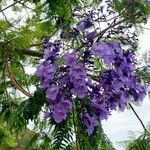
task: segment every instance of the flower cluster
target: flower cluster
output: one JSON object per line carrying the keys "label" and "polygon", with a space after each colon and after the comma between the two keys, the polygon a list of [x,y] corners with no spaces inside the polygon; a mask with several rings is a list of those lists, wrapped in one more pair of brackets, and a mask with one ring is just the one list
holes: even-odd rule
{"label": "flower cluster", "polygon": [[49,115],[49,118],[52,114],[52,118],[56,121],[55,122],[59,123],[64,120],[65,120],[72,106],[71,97],[70,97],[66,94],[65,93],[63,88],[64,82],[63,76],[60,77],[59,81],[56,81],[57,71],[59,69],[55,62],[58,51],[59,53],[60,46],[57,42],[53,43],[51,43],[47,41],[47,42],[44,46],[45,53],[44,58],[44,62],[40,65],[38,67],[36,73],[40,80],[41,84],[41,88],[45,89],[46,91],[46,98],[47,98],[50,105],[51,115]]}
{"label": "flower cluster", "polygon": [[84,67],[84,64],[82,63],[78,63],[76,59],[76,53],[74,52],[70,53],[66,53],[64,59],[65,63],[69,68],[69,75],[70,83],[72,84],[71,93],[73,93],[73,94],[78,96],[80,98],[84,98],[86,94],[87,90],[86,81],[86,71]]}
{"label": "flower cluster", "polygon": [[[101,41],[97,42],[91,42],[91,48],[86,51],[78,51],[74,49],[70,49],[70,51],[62,52],[63,47],[61,43],[57,41],[52,43],[47,40],[44,46],[45,55],[44,53],[44,61],[38,66],[36,74],[40,78],[41,88],[46,89],[46,97],[49,103],[50,114],[52,114],[48,116],[57,123],[59,123],[67,119],[67,118],[72,112],[72,108],[75,103],[73,102],[77,101],[81,104],[82,108],[81,114],[81,119],[84,125],[87,129],[89,135],[91,135],[98,124],[102,119],[107,119],[110,114],[112,110],[118,110],[123,111],[126,107],[129,102],[134,101],[138,102],[142,101],[146,93],[146,89],[140,82],[139,78],[135,74],[135,55],[133,51],[127,50],[122,49],[119,42],[105,42]],[[80,33],[83,29],[84,30],[90,26],[89,20],[80,23],[77,27],[77,29]],[[94,59],[101,60],[105,69],[98,71],[94,64]],[[91,39],[95,36],[96,32],[90,32],[87,36],[87,40]],[[60,65],[58,61],[63,59]]]}
{"label": "flower cluster", "polygon": [[[137,80],[140,80],[136,77],[134,72],[135,68],[135,60],[134,53],[131,51],[124,51],[120,48],[119,43],[113,42],[115,43],[97,42],[93,44],[92,48],[92,52],[96,57],[101,58],[103,59],[107,67],[111,68],[107,70],[100,76],[99,80],[99,84],[97,86],[98,90],[93,90],[92,93],[94,93],[94,106],[99,107],[95,103],[99,102],[104,105],[104,104],[108,106],[106,107],[111,110],[117,110],[117,106],[120,110],[124,110],[128,102],[133,99],[138,102],[142,101],[146,93],[146,88]],[[104,112],[104,116],[100,115],[103,118],[105,118],[105,114]],[[99,97],[101,97],[101,102],[99,101]]]}

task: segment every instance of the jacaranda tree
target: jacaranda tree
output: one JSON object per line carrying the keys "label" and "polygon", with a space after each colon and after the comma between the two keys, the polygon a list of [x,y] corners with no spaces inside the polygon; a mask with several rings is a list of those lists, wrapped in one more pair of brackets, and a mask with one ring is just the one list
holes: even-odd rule
{"label": "jacaranda tree", "polygon": [[[1,7],[0,12],[2,16],[0,22],[0,31],[1,35],[0,40],[0,78],[0,139],[0,144],[15,148],[17,145],[17,135],[26,128],[30,122],[34,123],[34,130],[28,143],[24,149],[65,150],[113,150],[115,149],[103,131],[101,124],[102,121],[110,117],[112,111],[124,111],[127,107],[131,108],[143,127],[146,139],[149,134],[142,121],[136,113],[132,104],[141,104],[148,90],[150,73],[148,65],[139,67],[137,59],[138,41],[138,36],[143,27],[146,23],[150,13],[150,2],[139,0],[108,0],[104,1],[100,0],[91,0],[87,1],[73,0],[72,1],[66,0],[27,0],[15,1],[0,0]],[[30,70],[36,70],[35,73],[30,73]],[[12,17],[8,16],[8,12],[12,13]]]}

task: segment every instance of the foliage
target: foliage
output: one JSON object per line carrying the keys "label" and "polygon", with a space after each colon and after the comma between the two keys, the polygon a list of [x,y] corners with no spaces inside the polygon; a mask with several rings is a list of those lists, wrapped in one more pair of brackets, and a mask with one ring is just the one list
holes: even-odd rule
{"label": "foliage", "polygon": [[8,145],[9,147],[13,147],[12,148],[17,146],[17,144],[16,140],[12,135],[9,130],[10,129],[8,129],[4,126],[5,125],[1,123],[0,128],[0,148],[1,150],[3,146]]}
{"label": "foliage", "polygon": [[13,146],[13,148],[12,147],[11,145],[6,144],[2,146],[1,144],[1,146],[3,150],[6,150],[4,149],[9,150],[15,149],[14,148],[16,149],[14,150],[21,150],[25,149],[26,145],[30,140],[31,138],[35,133],[32,131],[28,129],[24,130],[18,133],[18,135],[12,134],[11,134],[13,138],[14,140],[15,138],[16,145]]}
{"label": "foliage", "polygon": [[[113,149],[109,140],[103,132],[101,126],[96,130],[94,136],[88,138],[84,125],[80,122],[75,109],[75,116],[70,115],[69,121],[65,121],[61,124],[55,125],[54,121],[47,121],[40,119],[49,104],[45,97],[45,92],[38,88],[39,82],[37,78],[34,74],[27,70],[29,68],[35,68],[43,56],[43,47],[45,36],[53,37],[59,39],[59,37],[65,41],[65,43],[77,48],[81,52],[85,52],[85,45],[89,46],[82,41],[82,37],[76,35],[74,31],[75,25],[85,17],[87,17],[89,12],[93,13],[92,10],[97,10],[96,15],[99,15],[97,27],[99,28],[96,40],[108,42],[119,40],[124,48],[128,47],[136,51],[138,46],[138,32],[142,23],[146,23],[150,13],[150,4],[142,1],[143,0],[129,1],[121,0],[105,1],[105,5],[101,4],[102,0],[44,0],[46,1],[38,0],[23,0],[19,1],[13,0],[0,0],[0,12],[2,17],[0,19],[0,80],[0,113],[1,121],[0,125],[1,133],[5,136],[5,140],[2,141],[9,146],[15,146],[16,142],[12,136],[11,132],[19,133],[19,131],[27,127],[28,123],[32,120],[35,124],[36,131],[27,145],[26,149],[32,149],[32,147],[36,149],[57,149],[61,148],[66,149],[93,149],[93,147],[100,149],[107,149],[105,150]],[[147,65],[142,68],[136,68],[136,73],[147,85],[149,81],[149,69]],[[95,71],[95,76],[104,71],[105,67],[101,59],[94,59]],[[74,140],[75,132],[74,123],[78,125],[77,130],[80,134]],[[58,65],[63,65],[63,58],[61,57],[57,61]],[[12,17],[8,15],[7,10],[8,10],[14,15]],[[63,52],[68,51],[67,45]],[[33,94],[33,87],[36,88],[35,93]],[[8,128],[4,128],[3,121]],[[47,130],[51,130],[48,134]],[[82,142],[77,140],[82,139]]]}
{"label": "foliage", "polygon": [[129,140],[121,142],[119,143],[123,146],[124,145],[126,150],[141,150],[141,149],[145,150],[149,150],[150,148],[150,138],[149,127],[147,127],[147,132],[141,132],[143,133],[139,132],[137,133],[133,132],[129,133],[131,134],[129,138],[130,138]]}
{"label": "foliage", "polygon": [[[141,22],[141,18],[142,20],[147,18],[147,16],[149,16],[150,7],[149,3],[145,3],[141,0],[132,0],[134,1],[126,0],[114,0],[114,5],[115,11],[116,9],[119,13],[119,14],[124,16],[125,18],[128,17],[130,21],[131,22],[135,23],[136,17],[136,15],[134,14],[138,13],[140,17],[138,20],[138,22]],[[148,7],[145,7],[146,6]]]}

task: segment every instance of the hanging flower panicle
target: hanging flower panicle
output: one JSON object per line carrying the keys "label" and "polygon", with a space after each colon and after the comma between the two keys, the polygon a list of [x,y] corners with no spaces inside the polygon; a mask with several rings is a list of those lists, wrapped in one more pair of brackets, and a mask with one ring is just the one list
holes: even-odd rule
{"label": "hanging flower panicle", "polygon": [[[67,46],[63,44],[59,41],[50,42],[47,38],[43,47],[44,49],[44,61],[39,65],[35,74],[39,77],[41,88],[45,89],[46,93],[46,97],[49,103],[49,109],[52,114],[48,116],[57,123],[61,123],[61,122],[66,120],[69,115],[73,112],[71,111],[75,101],[79,101],[82,105],[81,118],[82,122],[87,129],[88,134],[91,135],[98,124],[102,119],[107,119],[110,114],[112,110],[118,110],[123,111],[126,107],[128,103],[132,101],[141,102],[146,94],[146,88],[140,83],[138,78],[135,74],[135,55],[133,51],[129,50],[123,50],[120,45],[119,41],[111,42],[97,41],[93,41],[98,31],[87,32],[87,29],[91,27],[92,25],[89,19],[85,20],[81,21],[77,26],[75,30],[78,30],[79,34],[84,32],[83,41],[86,40],[83,44],[83,48],[86,42],[90,42],[87,49],[82,51],[68,47],[69,51],[65,52],[62,50]],[[95,59],[101,61],[104,69],[96,68],[94,63]],[[60,65],[59,60],[63,60]]]}

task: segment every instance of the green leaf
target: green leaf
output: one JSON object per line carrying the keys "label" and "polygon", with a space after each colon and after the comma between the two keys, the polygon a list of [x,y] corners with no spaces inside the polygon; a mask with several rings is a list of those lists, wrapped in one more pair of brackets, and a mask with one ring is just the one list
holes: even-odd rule
{"label": "green leaf", "polygon": [[0,125],[0,147],[4,146],[5,145],[10,146],[8,147],[12,147],[12,148],[17,146],[17,144],[14,137],[12,136],[8,129],[1,124]]}
{"label": "green leaf", "polygon": [[34,134],[29,142],[29,144],[28,142],[24,150],[29,150],[34,143],[36,142],[39,137],[39,134]]}
{"label": "green leaf", "polygon": [[29,47],[31,40],[31,36],[29,35],[27,36],[21,36],[17,37],[14,41],[16,46],[18,47],[25,48]]}
{"label": "green leaf", "polygon": [[94,65],[96,68],[97,69],[101,71],[105,70],[104,69],[103,63],[101,59],[97,58],[94,58]]}

